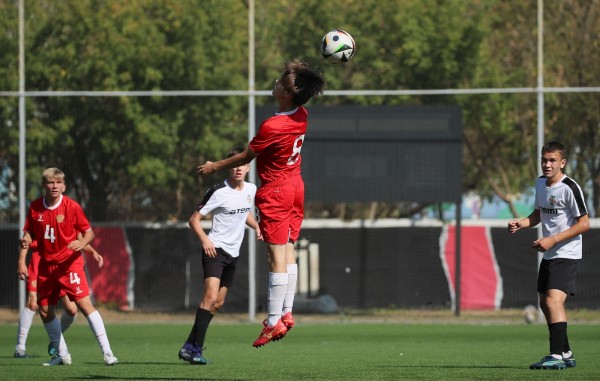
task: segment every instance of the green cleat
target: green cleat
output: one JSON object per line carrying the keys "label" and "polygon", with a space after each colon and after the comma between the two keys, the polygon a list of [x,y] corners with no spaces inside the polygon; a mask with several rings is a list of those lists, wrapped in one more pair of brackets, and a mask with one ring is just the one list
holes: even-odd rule
{"label": "green cleat", "polygon": [[58,355],[52,358],[47,362],[42,365],[44,366],[50,366],[67,365],[71,365],[72,363],[71,354],[67,354],[63,356]]}
{"label": "green cleat", "polygon": [[205,365],[209,363],[209,361],[204,357],[202,351],[204,350],[196,348],[192,353],[192,355],[190,361],[189,361],[191,365]]}
{"label": "green cleat", "polygon": [[56,356],[58,352],[56,348],[53,346],[52,342],[50,342],[47,349],[48,355],[50,355],[52,357]]}
{"label": "green cleat", "polygon": [[561,357],[559,360],[551,355],[547,355],[538,362],[530,365],[529,369],[546,369],[561,370],[566,368],[566,364]]}
{"label": "green cleat", "polygon": [[576,366],[576,362],[574,354],[572,354],[568,357],[563,357],[563,360],[567,368],[571,368]]}

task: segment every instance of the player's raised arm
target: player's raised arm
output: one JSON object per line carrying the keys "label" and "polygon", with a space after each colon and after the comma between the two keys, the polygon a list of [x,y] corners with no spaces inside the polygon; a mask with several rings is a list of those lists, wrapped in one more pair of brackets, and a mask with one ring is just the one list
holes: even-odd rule
{"label": "player's raised arm", "polygon": [[244,151],[240,153],[219,161],[215,162],[208,161],[204,164],[197,167],[197,173],[202,176],[207,176],[213,173],[221,170],[234,168],[243,165],[250,163],[256,156],[254,152],[247,147]]}

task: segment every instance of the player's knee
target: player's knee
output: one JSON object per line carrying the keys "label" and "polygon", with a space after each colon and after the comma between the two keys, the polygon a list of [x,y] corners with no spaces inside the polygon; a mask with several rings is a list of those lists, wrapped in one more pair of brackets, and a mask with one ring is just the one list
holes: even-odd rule
{"label": "player's knee", "polygon": [[217,298],[215,297],[213,298],[206,296],[202,299],[201,305],[200,303],[200,308],[208,310],[211,310],[215,308],[217,304]]}
{"label": "player's knee", "polygon": [[47,310],[43,308],[40,308],[38,311],[43,322],[46,323],[50,322],[50,321],[54,320],[55,316],[54,311],[50,310]]}
{"label": "player's knee", "polygon": [[224,304],[224,300],[216,300],[213,305],[213,310],[218,311],[222,308]]}

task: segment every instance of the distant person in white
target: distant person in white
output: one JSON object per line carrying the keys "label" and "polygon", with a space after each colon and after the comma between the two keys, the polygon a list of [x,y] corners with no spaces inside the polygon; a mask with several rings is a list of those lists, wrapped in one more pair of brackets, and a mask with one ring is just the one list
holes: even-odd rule
{"label": "distant person in white", "polygon": [[[229,177],[224,181],[212,187],[207,193],[189,220],[189,225],[200,240],[202,245],[202,261],[204,272],[204,293],[197,310],[194,324],[186,341],[179,352],[179,358],[194,365],[204,365],[209,362],[203,357],[203,349],[206,333],[211,319],[223,305],[228,290],[232,285],[246,224],[256,231],[257,239],[262,240],[260,228],[252,213],[257,186],[244,180],[250,168],[250,164],[244,164],[229,170]],[[208,235],[204,231],[201,225],[201,219],[212,213],[212,228]],[[244,152],[243,148],[236,148],[229,153],[228,157]]]}
{"label": "distant person in white", "polygon": [[576,182],[564,174],[562,170],[566,165],[566,148],[561,143],[553,141],[545,144],[541,151],[541,166],[543,174],[536,182],[535,210],[525,219],[508,221],[508,232],[514,233],[522,228],[532,227],[542,222],[543,238],[535,240],[531,246],[534,250],[544,253],[538,273],[538,289],[540,305],[548,324],[550,341],[550,354],[538,362],[530,365],[530,369],[563,369],[576,366],[575,357],[571,350],[567,334],[567,318],[565,303],[568,295],[576,295],[576,273],[582,257],[582,234],[590,229],[589,218],[582,190]]}

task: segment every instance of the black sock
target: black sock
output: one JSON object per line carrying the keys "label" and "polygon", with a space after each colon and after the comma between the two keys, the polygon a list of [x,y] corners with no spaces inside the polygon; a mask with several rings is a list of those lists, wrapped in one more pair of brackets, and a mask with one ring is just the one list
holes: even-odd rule
{"label": "black sock", "polygon": [[195,336],[192,342],[196,347],[202,348],[204,345],[205,338],[208,327],[213,315],[210,311],[204,309],[198,308],[196,314],[195,325],[194,323],[195,331]]}
{"label": "black sock", "polygon": [[565,329],[565,336],[563,348],[563,353],[567,353],[567,352],[571,351],[570,345],[569,343],[568,336]]}
{"label": "black sock", "polygon": [[562,356],[563,348],[564,348],[567,328],[567,322],[559,322],[555,323],[549,324],[548,329],[549,327],[550,354],[557,354]]}

